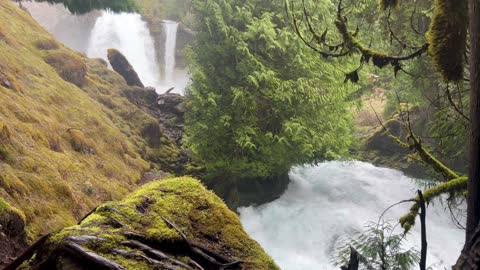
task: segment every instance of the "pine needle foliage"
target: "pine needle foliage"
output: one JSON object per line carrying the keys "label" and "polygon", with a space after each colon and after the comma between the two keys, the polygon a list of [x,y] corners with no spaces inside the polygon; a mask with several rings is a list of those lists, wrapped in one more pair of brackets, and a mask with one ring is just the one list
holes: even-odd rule
{"label": "pine needle foliage", "polygon": [[394,227],[389,223],[384,221],[378,224],[374,222],[365,225],[366,230],[338,246],[336,252],[336,256],[332,258],[332,263],[338,266],[344,265],[348,265],[348,261],[350,256],[351,248],[354,248],[360,254],[360,270],[366,270],[379,269],[388,270],[392,269],[399,270],[409,270],[416,269],[420,257],[418,251],[414,248],[405,248],[405,234],[395,234]]}
{"label": "pine needle foliage", "polygon": [[[193,10],[196,20],[197,42],[190,52],[192,83],[186,93],[190,109],[186,116],[185,145],[206,169],[208,178],[227,176],[236,178],[263,177],[286,172],[294,165],[308,163],[345,156],[351,143],[351,117],[348,108],[349,96],[359,88],[343,82],[343,75],[328,62],[321,59],[302,43],[289,25],[282,3],[248,0],[225,1],[221,0],[193,1]],[[323,1],[325,6],[332,5],[327,1]]]}

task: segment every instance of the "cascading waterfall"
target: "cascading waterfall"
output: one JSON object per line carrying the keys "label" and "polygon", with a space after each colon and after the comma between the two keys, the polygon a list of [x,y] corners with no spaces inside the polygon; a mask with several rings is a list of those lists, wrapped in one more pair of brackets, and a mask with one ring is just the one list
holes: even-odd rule
{"label": "cascading waterfall", "polygon": [[[290,176],[292,181],[287,190],[278,200],[258,207],[239,208],[241,219],[246,231],[263,246],[283,270],[328,269],[339,269],[329,263],[335,247],[345,236],[354,234],[355,231],[363,231],[365,222],[376,222],[383,211],[390,205],[415,196],[418,188],[413,180],[395,170],[375,167],[371,164],[360,162],[328,162],[315,166],[299,167],[292,170]],[[427,229],[428,251],[427,266],[437,269],[453,265],[461,250],[465,232],[454,226],[449,213],[443,206],[438,203],[427,207]],[[388,211],[387,219],[394,225],[408,210],[410,204],[403,204]],[[407,245],[420,247],[420,234],[418,224],[407,237]]]}
{"label": "cascading waterfall", "polygon": [[89,45],[87,51],[87,56],[107,59],[107,50],[110,48],[115,48],[125,55],[138,74],[143,83],[147,86],[152,86],[157,87],[160,83],[160,69],[157,61],[153,39],[145,22],[141,18],[140,14],[126,13],[115,14],[110,12],[102,12],[102,16],[98,18],[92,31],[89,41]]}
{"label": "cascading waterfall", "polygon": [[154,40],[146,24],[139,14],[127,13],[114,13],[103,11],[94,11],[84,15],[73,15],[60,4],[50,5],[46,3],[32,2],[26,2],[25,5],[34,17],[38,21],[61,41],[67,45],[81,52],[86,53],[88,57],[102,58],[108,61],[107,56],[107,49],[115,48],[125,55],[134,68],[145,85],[155,87],[158,93],[162,93],[171,87],[175,87],[174,93],[183,93],[189,79],[187,71],[183,69],[175,69],[178,22],[163,20],[164,34],[164,71],[162,75],[157,55]]}
{"label": "cascading waterfall", "polygon": [[169,84],[173,83],[173,78],[175,66],[176,50],[176,43],[177,37],[178,23],[173,21],[165,20],[163,24],[165,36],[165,42],[164,65],[164,80],[165,84]]}

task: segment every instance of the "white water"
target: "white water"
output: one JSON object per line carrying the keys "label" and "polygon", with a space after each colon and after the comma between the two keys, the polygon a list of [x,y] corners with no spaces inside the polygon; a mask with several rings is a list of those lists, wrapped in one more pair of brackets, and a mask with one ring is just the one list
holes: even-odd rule
{"label": "white water", "polygon": [[165,84],[169,84],[173,83],[173,75],[175,67],[176,49],[177,31],[178,27],[178,23],[171,21],[165,20],[163,24],[164,28],[165,38],[165,50],[164,57],[165,61],[164,65],[165,65],[164,69],[165,71],[164,78]]}
{"label": "white water", "polygon": [[[384,209],[397,202],[415,196],[417,188],[413,180],[394,170],[375,167],[371,164],[360,162],[329,162],[314,166],[294,168],[290,174],[292,182],[285,193],[278,200],[259,207],[249,207],[239,209],[241,220],[247,232],[262,245],[283,270],[300,270],[339,269],[330,264],[333,248],[341,239],[358,231],[362,231],[365,223],[371,221],[376,222]],[[442,269],[453,264],[460,253],[464,236],[463,231],[455,228],[448,214],[440,204],[427,208],[428,252],[427,264],[435,269]],[[407,212],[409,204],[393,208],[388,212],[387,219],[395,221]],[[408,238],[408,245],[420,246],[419,226],[415,226]]]}
{"label": "white water", "polygon": [[108,63],[107,52],[108,48],[114,48],[120,51],[132,65],[145,85],[155,87],[158,93],[162,93],[171,87],[175,87],[174,92],[182,94],[189,80],[188,71],[175,68],[175,55],[178,23],[166,20],[164,24],[165,38],[165,51],[164,74],[161,73],[153,38],[146,24],[139,14],[127,13],[118,14],[104,11],[94,11],[84,15],[73,15],[60,4],[50,5],[46,3],[32,2],[25,2],[25,6],[36,20],[62,42],[75,50],[85,53],[90,57],[104,58]]}
{"label": "white water", "polygon": [[147,86],[151,86],[155,87],[160,85],[160,69],[156,60],[154,41],[147,27],[146,22],[144,22],[139,14],[128,13],[121,13],[117,14],[105,11],[103,11],[101,16],[97,20],[89,38],[89,43],[87,53],[88,57],[107,59],[107,49],[114,48],[119,50],[128,60],[138,74],[142,82]]}

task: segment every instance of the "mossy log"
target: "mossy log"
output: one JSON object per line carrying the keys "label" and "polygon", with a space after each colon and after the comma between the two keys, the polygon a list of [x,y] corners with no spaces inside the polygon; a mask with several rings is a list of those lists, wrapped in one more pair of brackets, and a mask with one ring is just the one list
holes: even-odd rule
{"label": "mossy log", "polygon": [[187,177],[182,177],[156,181],[149,183],[120,202],[111,202],[100,206],[83,220],[79,225],[65,229],[51,235],[46,242],[39,247],[32,259],[23,263],[20,269],[157,269],[182,270],[237,269],[273,270],[278,268],[270,257],[264,252],[260,246],[245,233],[236,214],[229,210],[222,200],[206,189],[197,180]]}

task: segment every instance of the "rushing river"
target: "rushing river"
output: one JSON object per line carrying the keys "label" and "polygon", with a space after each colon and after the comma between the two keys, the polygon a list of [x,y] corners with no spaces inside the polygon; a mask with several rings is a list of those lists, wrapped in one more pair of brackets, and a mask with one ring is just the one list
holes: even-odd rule
{"label": "rushing river", "polygon": [[[396,170],[375,167],[369,163],[356,162],[328,162],[315,166],[299,167],[292,170],[290,176],[292,181],[287,190],[278,200],[262,206],[242,208],[239,210],[242,222],[247,232],[263,246],[283,270],[339,269],[330,264],[334,248],[338,242],[357,231],[363,231],[365,223],[371,221],[376,222],[381,214],[388,206],[416,195],[417,186],[414,181]],[[453,265],[461,250],[464,233],[453,224],[448,212],[438,203],[427,208],[427,223],[428,251],[427,266],[439,269]],[[393,208],[388,213],[387,218],[393,222],[408,211],[409,204]],[[407,237],[407,245],[420,247],[420,239],[419,226],[415,226],[412,233]]]}

